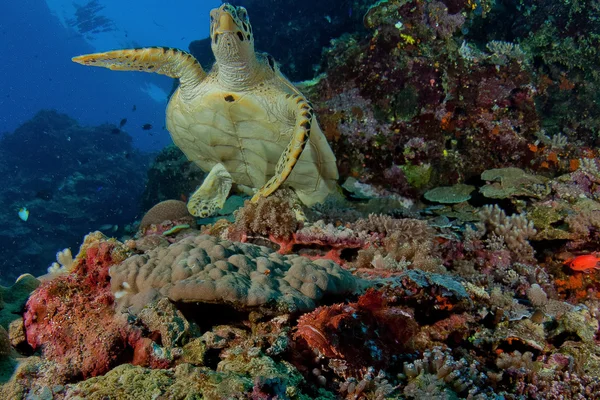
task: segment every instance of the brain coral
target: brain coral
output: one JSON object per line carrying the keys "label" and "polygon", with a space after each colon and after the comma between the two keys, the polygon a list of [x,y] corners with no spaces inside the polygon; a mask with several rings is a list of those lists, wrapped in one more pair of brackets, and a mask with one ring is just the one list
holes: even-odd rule
{"label": "brain coral", "polygon": [[140,224],[140,229],[145,230],[153,224],[158,225],[166,221],[177,221],[181,223],[187,223],[191,225],[195,225],[195,220],[189,213],[185,202],[177,200],[167,200],[159,203],[152,207],[144,216]]}
{"label": "brain coral", "polygon": [[249,244],[235,243],[206,235],[200,235],[185,238],[167,247],[156,248],[140,255],[136,255],[111,268],[111,288],[121,308],[129,307],[133,310],[140,309],[150,298],[162,295],[175,302],[226,303],[242,310],[257,307],[284,312],[313,310],[316,306],[316,302],[326,294],[335,295],[356,291],[358,280],[331,260],[312,260],[296,255],[280,255],[267,248]]}

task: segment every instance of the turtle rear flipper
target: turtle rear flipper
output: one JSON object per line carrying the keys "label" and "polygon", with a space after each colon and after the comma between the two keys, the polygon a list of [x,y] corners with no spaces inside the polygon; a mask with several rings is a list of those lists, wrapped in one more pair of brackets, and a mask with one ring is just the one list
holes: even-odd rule
{"label": "turtle rear flipper", "polygon": [[104,67],[112,70],[133,71],[138,71],[156,73],[179,79],[182,86],[193,85],[200,82],[206,77],[206,73],[196,59],[191,55],[181,50],[170,48],[152,47],[150,48],[116,50],[107,52],[84,55],[72,58],[72,61],[83,65],[90,66]]}
{"label": "turtle rear flipper", "polygon": [[193,193],[188,202],[187,207],[190,214],[202,218],[210,217],[223,207],[232,186],[233,180],[230,174],[221,163],[217,163],[211,170],[200,187]]}

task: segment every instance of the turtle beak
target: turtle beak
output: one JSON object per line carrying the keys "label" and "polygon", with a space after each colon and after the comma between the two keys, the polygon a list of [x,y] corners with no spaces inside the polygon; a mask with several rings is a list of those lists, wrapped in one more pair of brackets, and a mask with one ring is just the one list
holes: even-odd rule
{"label": "turtle beak", "polygon": [[223,12],[219,17],[218,25],[216,31],[214,32],[218,33],[231,32],[237,30],[237,26],[235,22],[230,14],[226,12]]}

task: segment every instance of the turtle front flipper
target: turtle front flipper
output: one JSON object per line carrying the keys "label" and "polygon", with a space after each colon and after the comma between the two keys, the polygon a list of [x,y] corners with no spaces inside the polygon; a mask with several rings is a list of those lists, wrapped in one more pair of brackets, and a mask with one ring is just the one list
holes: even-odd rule
{"label": "turtle front flipper", "polygon": [[187,207],[189,212],[194,216],[205,218],[213,215],[224,206],[226,200],[232,186],[233,181],[231,176],[221,163],[214,165],[214,166],[204,180],[201,186],[193,193],[188,202]]}
{"label": "turtle front flipper", "polygon": [[304,149],[309,139],[314,116],[313,110],[307,99],[302,94],[287,94],[288,100],[295,111],[295,122],[294,129],[291,140],[277,162],[274,176],[263,185],[252,198],[251,202],[256,202],[261,197],[267,197],[280,187],[288,177],[292,171]]}
{"label": "turtle front flipper", "polygon": [[201,81],[205,78],[206,73],[196,59],[191,55],[181,50],[170,48],[153,47],[147,48],[120,50],[84,55],[72,58],[72,61],[83,65],[90,66],[104,67],[112,70],[131,71],[138,71],[156,73],[179,79],[182,86],[192,85]]}

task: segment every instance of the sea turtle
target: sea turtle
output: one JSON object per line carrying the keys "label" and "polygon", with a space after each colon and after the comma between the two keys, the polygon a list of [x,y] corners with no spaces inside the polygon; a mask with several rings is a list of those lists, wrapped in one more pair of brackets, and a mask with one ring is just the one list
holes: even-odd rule
{"label": "sea turtle", "polygon": [[84,65],[105,67],[114,70],[153,72],[179,79],[179,86],[170,99],[166,113],[166,125],[175,143],[188,158],[209,174],[199,189],[190,197],[188,208],[193,215],[205,217],[213,214],[223,206],[233,182],[254,191],[253,201],[268,196],[283,184],[294,189],[301,201],[309,206],[322,201],[330,193],[335,191],[338,174],[335,157],[318,124],[311,104],[303,95],[280,71],[273,58],[268,54],[255,52],[253,31],[245,8],[225,3],[210,13],[210,29],[211,45],[216,61],[208,74],[193,56],[181,50],[169,48],[149,48],[118,50],[75,57],[73,61]]}

